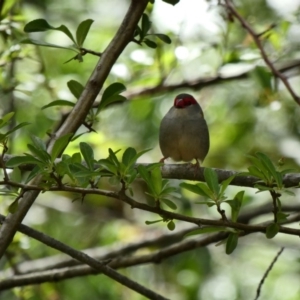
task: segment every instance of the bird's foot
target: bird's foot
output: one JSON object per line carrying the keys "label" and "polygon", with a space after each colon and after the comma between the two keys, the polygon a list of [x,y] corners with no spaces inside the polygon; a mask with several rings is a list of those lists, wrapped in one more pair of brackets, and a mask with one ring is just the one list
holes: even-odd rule
{"label": "bird's foot", "polygon": [[162,160],[161,158],[159,162],[164,164],[164,161],[169,157],[163,157]]}
{"label": "bird's foot", "polygon": [[200,168],[200,164],[198,160],[199,159],[196,159],[196,163],[193,164],[193,163],[190,164],[191,166],[194,170],[194,175],[196,178],[197,173]]}

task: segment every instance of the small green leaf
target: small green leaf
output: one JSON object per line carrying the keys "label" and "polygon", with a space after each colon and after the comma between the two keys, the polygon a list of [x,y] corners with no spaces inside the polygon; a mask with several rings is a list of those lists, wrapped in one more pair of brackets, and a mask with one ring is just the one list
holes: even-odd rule
{"label": "small green leaf", "polygon": [[89,31],[91,26],[94,21],[95,20],[89,19],[82,21],[79,25],[76,31],[76,39],[78,47],[82,47],[83,44]]}
{"label": "small green leaf", "polygon": [[240,208],[241,208],[244,195],[244,192],[246,191],[239,191],[235,196],[233,200],[229,200],[225,201],[231,206],[231,217],[233,222],[236,222],[239,214]]}
{"label": "small green leaf", "polygon": [[17,211],[18,207],[18,199],[14,201],[9,205],[8,210],[11,214],[13,214]]}
{"label": "small green leaf", "polygon": [[19,124],[12,129],[5,133],[7,134],[4,135],[8,135],[25,126],[29,125],[31,124],[27,122],[23,122]]}
{"label": "small green leaf", "polygon": [[37,165],[38,166],[35,166],[28,176],[25,183],[27,183],[33,179],[35,177],[42,172],[41,168]]}
{"label": "small green leaf", "polygon": [[17,156],[10,158],[6,163],[6,167],[11,168],[16,167],[23,164],[34,164],[41,163],[41,161],[32,156]]}
{"label": "small green leaf", "polygon": [[115,82],[107,87],[104,91],[98,108],[96,114],[96,115],[103,109],[108,105],[114,102],[120,101],[124,101],[127,99],[123,96],[118,94],[126,90],[126,88],[123,83]]}
{"label": "small green leaf", "polygon": [[130,165],[132,159],[134,159],[137,153],[135,149],[131,147],[127,148],[124,152],[122,157],[122,161],[126,167],[127,166]]}
{"label": "small green leaf", "polygon": [[265,178],[263,173],[255,166],[252,166],[248,167],[249,174],[253,176],[257,177],[261,179],[264,179]]}
{"label": "small green leaf", "polygon": [[48,23],[45,19],[37,19],[32,21],[31,21],[25,25],[24,30],[24,31],[29,33],[30,32],[40,32],[50,30],[56,29]]}
{"label": "small green leaf", "polygon": [[109,158],[114,164],[116,166],[119,168],[120,167],[120,163],[116,155],[116,153],[117,153],[121,150],[119,150],[115,152],[110,148],[109,149]]}
{"label": "small green leaf", "polygon": [[176,210],[177,208],[176,204],[168,199],[164,198],[160,198],[162,199],[158,199],[166,205],[173,210]]}
{"label": "small green leaf", "polygon": [[211,227],[207,226],[207,227],[200,228],[192,231],[186,234],[185,236],[190,236],[202,234],[207,233],[221,232],[225,231],[223,232],[231,231],[225,227]]}
{"label": "small green leaf", "polygon": [[218,197],[220,189],[220,187],[218,183],[218,177],[216,172],[210,168],[205,168],[204,173],[205,180],[207,184],[210,189],[214,194],[217,198]]}
{"label": "small green leaf", "polygon": [[84,89],[84,86],[80,83],[79,82],[74,80],[69,80],[71,81],[68,81],[67,85],[69,89],[76,99],[80,99],[79,98],[81,94]]}
{"label": "small green leaf", "polygon": [[159,34],[155,33],[157,34],[152,34],[157,37],[162,41],[168,44],[171,44],[172,42],[171,40],[167,35],[163,34]]}
{"label": "small green leaf", "polygon": [[58,27],[54,27],[49,24],[45,19],[37,19],[32,21],[31,21],[25,25],[24,30],[26,32],[40,32],[50,30],[55,30],[60,31],[64,33],[72,40],[75,45],[76,43],[74,39],[73,36],[70,31],[65,25],[61,25]]}
{"label": "small green leaf", "polygon": [[53,163],[55,159],[61,155],[63,151],[69,143],[70,139],[73,135],[72,133],[69,133],[63,136],[62,136],[56,140],[53,146],[51,154],[51,160]]}
{"label": "small green leaf", "polygon": [[173,220],[172,220],[168,222],[167,226],[170,231],[173,231],[175,228],[175,224]]}
{"label": "small green leaf", "polygon": [[192,184],[185,183],[181,183],[180,186],[192,192],[202,196],[207,197],[212,199],[213,197],[213,195],[209,188],[204,183]]}
{"label": "small green leaf", "polygon": [[57,100],[55,101],[54,101],[46,105],[41,108],[42,110],[50,107],[57,106],[69,106],[74,107],[75,105],[76,104],[70,101],[64,100]]}
{"label": "small green leaf", "polygon": [[33,154],[40,160],[44,163],[44,164],[49,162],[50,160],[51,162],[51,156],[44,150],[39,149],[30,144],[27,145],[28,148],[32,153]]}
{"label": "small green leaf", "polygon": [[237,233],[229,233],[226,243],[226,254],[230,254],[234,251],[237,246],[238,242],[238,237],[239,237]]}
{"label": "small green leaf", "polygon": [[142,41],[150,48],[154,48],[153,49],[157,48],[157,44],[153,41],[150,40],[146,38]]}
{"label": "small green leaf", "polygon": [[259,152],[257,152],[256,155],[262,162],[271,174],[276,182],[278,186],[280,186],[281,188],[282,182],[282,176],[281,178],[280,173],[277,172],[274,165],[268,156],[263,153]]}
{"label": "small green leaf", "polygon": [[84,142],[82,142],[79,144],[81,153],[84,159],[87,164],[87,165],[90,170],[94,170],[94,154],[93,150],[90,145]]}
{"label": "small green leaf", "polygon": [[277,223],[272,223],[268,225],[266,229],[266,237],[269,239],[271,239],[276,236],[279,231],[280,227]]}
{"label": "small green leaf", "polygon": [[3,116],[0,120],[0,128],[4,127],[5,126],[6,126],[9,121],[14,115],[15,113],[13,112],[11,112]]}
{"label": "small green leaf", "polygon": [[31,139],[35,148],[45,151],[46,151],[46,145],[44,141],[38,137],[33,135],[32,134]]}
{"label": "small green leaf", "polygon": [[156,196],[154,197],[158,197],[162,190],[162,177],[161,173],[160,168],[156,168],[150,172],[151,174],[151,182],[150,189],[151,187],[153,194]]}
{"label": "small green leaf", "polygon": [[236,176],[237,175],[233,175],[229,177],[226,180],[222,181],[221,186],[220,196],[223,196],[224,193],[227,188],[232,181]]}
{"label": "small green leaf", "polygon": [[30,44],[40,46],[54,48],[64,49],[71,50],[77,52],[78,50],[72,46],[60,46],[55,44],[49,43],[42,41],[37,40],[33,39],[27,38],[21,40],[20,43],[25,44]]}
{"label": "small green leaf", "polygon": [[278,223],[281,223],[287,221],[287,217],[290,215],[285,213],[281,212],[283,211],[278,211],[276,215]]}
{"label": "small green leaf", "polygon": [[141,165],[138,166],[138,171],[140,175],[145,181],[148,185],[150,181],[151,181],[150,174],[150,173],[145,166]]}
{"label": "small green leaf", "polygon": [[151,26],[151,23],[148,16],[144,13],[142,17],[142,21],[141,25],[142,35],[144,37],[146,35],[149,30]]}

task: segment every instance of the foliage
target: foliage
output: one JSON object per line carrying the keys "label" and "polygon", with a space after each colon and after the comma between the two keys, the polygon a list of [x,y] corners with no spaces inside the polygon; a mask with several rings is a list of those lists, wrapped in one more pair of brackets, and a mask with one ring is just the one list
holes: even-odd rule
{"label": "foliage", "polygon": [[[94,68],[118,30],[125,11],[124,1],[100,2],[95,1],[63,2],[53,1],[6,1],[1,7],[0,46],[0,89],[1,105],[0,134],[2,174],[0,198],[1,213],[16,215],[27,191],[41,191],[26,220],[27,224],[77,249],[101,247],[100,260],[114,262],[140,260],[140,264],[148,262],[150,266],[130,266],[122,273],[170,299],[212,299],[219,297],[218,289],[210,289],[222,282],[233,289],[224,289],[223,299],[248,299],[257,286],[269,264],[277,246],[270,239],[287,246],[289,260],[280,260],[277,271],[271,274],[263,291],[266,298],[275,299],[287,295],[286,286],[291,299],[297,299],[297,288],[292,284],[298,273],[297,264],[290,264],[291,259],[298,259],[283,237],[290,233],[290,246],[298,246],[291,230],[298,230],[298,225],[289,227],[298,209],[297,199],[299,183],[286,185],[287,179],[299,171],[299,110],[292,96],[261,58],[261,50],[247,29],[225,6],[228,1],[220,1],[221,6],[209,1],[193,1],[186,6],[179,0],[151,1],[132,29],[132,38],[110,71],[95,102],[87,109],[78,129],[65,134],[65,123],[71,111],[81,112],[77,104],[99,86],[97,81],[91,81],[91,72],[98,75],[106,61]],[[172,104],[175,94],[191,90],[200,101],[210,130],[211,148],[203,167],[195,172],[204,182],[184,182],[186,174],[171,173],[177,168],[157,163],[160,156],[157,144],[158,127],[162,116]],[[297,7],[287,13],[277,10],[268,2],[259,0],[255,5],[246,1],[232,1],[243,19],[256,33],[271,61],[284,76],[289,78],[295,92],[297,77],[292,73],[298,65],[298,45],[293,33],[299,22]],[[89,298],[122,299],[124,293],[119,284],[101,275],[100,289],[98,276],[83,276],[69,280],[17,289],[5,293],[3,298],[46,299],[58,296],[75,299]],[[23,274],[18,265],[29,258],[33,261],[58,254],[48,247],[18,233],[1,262],[3,269],[13,267]],[[236,188],[240,178],[249,178],[255,183]],[[235,175],[221,176],[225,170],[213,169],[205,166],[237,171]],[[127,288],[126,298],[139,299],[136,293]],[[258,239],[254,232],[263,232],[266,238]],[[115,244],[122,244],[122,252],[115,251]],[[283,277],[290,281],[288,285],[281,282]],[[187,224],[199,225],[187,230]],[[220,247],[207,247],[212,242]]]}

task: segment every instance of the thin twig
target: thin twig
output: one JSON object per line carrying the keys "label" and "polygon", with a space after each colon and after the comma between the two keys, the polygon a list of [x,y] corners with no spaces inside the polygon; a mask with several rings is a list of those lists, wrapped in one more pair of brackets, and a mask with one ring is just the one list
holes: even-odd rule
{"label": "thin twig", "polygon": [[255,299],[256,300],[259,298],[262,286],[269,273],[272,269],[275,263],[283,251],[284,249],[284,247],[282,247],[277,254],[266,271],[264,274],[262,279],[261,280],[257,289],[257,291]]}
{"label": "thin twig", "polygon": [[80,49],[81,53],[82,56],[88,53],[96,56],[101,57],[102,55],[102,53],[101,52],[97,52],[86,48],[81,47]]}
{"label": "thin twig", "polygon": [[226,7],[232,15],[236,17],[240,23],[251,36],[261,53],[261,55],[266,64],[270,69],[274,75],[275,76],[281,79],[281,80],[295,101],[299,106],[300,104],[300,97],[295,93],[288,80],[278,69],[276,69],[274,65],[269,58],[263,46],[260,38],[260,34],[257,34],[254,30],[249,24],[238,12],[233,5],[231,0],[225,0],[226,6],[225,4]]}

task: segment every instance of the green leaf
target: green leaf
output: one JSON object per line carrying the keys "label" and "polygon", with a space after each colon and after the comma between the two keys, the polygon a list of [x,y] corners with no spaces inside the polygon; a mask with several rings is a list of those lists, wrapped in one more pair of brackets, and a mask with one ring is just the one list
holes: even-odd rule
{"label": "green leaf", "polygon": [[151,23],[148,16],[144,13],[143,12],[141,27],[142,33],[142,37],[144,37],[147,33],[149,30],[151,26]]}
{"label": "green leaf", "polygon": [[[21,173],[20,168],[14,168],[12,172],[9,175],[10,180],[14,181],[15,182],[21,182],[22,178],[22,174]],[[9,188],[14,188],[16,187],[12,187],[12,186]]]}
{"label": "green leaf", "polygon": [[227,188],[232,181],[236,176],[237,175],[233,175],[229,177],[220,184],[221,186],[220,196],[223,196],[224,193]]}
{"label": "green leaf", "polygon": [[222,232],[222,231],[226,232],[227,231],[231,231],[225,227],[211,227],[207,226],[207,227],[200,228],[192,231],[186,234],[185,236],[190,236],[202,234],[207,233]]}
{"label": "green leaf", "polygon": [[239,214],[240,208],[241,208],[244,195],[244,192],[246,191],[239,191],[235,196],[233,200],[229,200],[225,201],[231,206],[231,217],[233,222],[236,222]]}
{"label": "green leaf", "polygon": [[7,136],[8,135],[23,127],[32,124],[27,122],[23,122],[19,124],[12,129],[7,132],[6,133],[5,135]]}
{"label": "green leaf", "polygon": [[265,177],[263,173],[255,166],[252,166],[248,167],[249,174],[253,176],[257,177],[261,179],[265,179]]}
{"label": "green leaf", "polygon": [[206,185],[202,183],[195,184],[181,183],[180,185],[181,187],[186,189],[192,192],[202,196],[210,198],[213,197],[212,193]]}
{"label": "green leaf", "polygon": [[146,38],[142,41],[150,48],[154,48],[153,49],[157,48],[157,44],[153,41],[150,40]]}
{"label": "green leaf", "polygon": [[69,89],[76,99],[80,99],[79,98],[81,94],[84,89],[84,86],[80,83],[79,82],[74,80],[69,80],[71,81],[68,81],[67,85]]}
{"label": "green leaf", "polygon": [[[114,174],[117,175],[118,171],[117,167],[109,160],[107,159],[102,159],[97,162],[103,167],[103,168],[109,172]],[[106,173],[102,171],[101,174],[106,175],[104,174],[102,173]]]}
{"label": "green leaf", "polygon": [[44,150],[39,149],[30,144],[27,145],[28,148],[32,153],[33,154],[40,160],[44,163],[46,164],[47,163],[50,161],[51,161],[51,156]]}
{"label": "green leaf", "polygon": [[[81,154],[78,152],[73,154],[71,159],[72,163],[76,163],[81,164],[82,158],[81,159]],[[64,156],[63,154],[63,160],[64,158],[65,154]]]}
{"label": "green leaf", "polygon": [[154,196],[158,198],[162,190],[162,177],[161,173],[160,168],[156,168],[150,172],[151,174],[151,180],[149,183],[150,188],[151,188],[154,195]]}
{"label": "green leaf", "polygon": [[83,44],[89,31],[91,26],[94,21],[95,20],[89,19],[82,21],[79,25],[76,31],[76,39],[78,47],[82,47]]}
{"label": "green leaf", "polygon": [[157,34],[151,34],[157,37],[162,41],[168,44],[171,44],[172,42],[171,40],[167,35],[163,34],[159,34],[155,33]]}
{"label": "green leaf", "polygon": [[266,237],[269,239],[271,239],[276,236],[279,231],[280,227],[277,223],[272,223],[268,225],[266,229]]}
{"label": "green leaf", "polygon": [[9,121],[14,115],[15,113],[13,112],[11,112],[3,116],[0,120],[0,128],[4,127],[5,126],[6,126]]}
{"label": "green leaf", "polygon": [[287,221],[287,217],[290,215],[285,213],[281,212],[283,211],[278,211],[276,215],[278,223],[281,223]]}
{"label": "green leaf", "polygon": [[61,25],[58,27],[54,27],[49,24],[45,19],[37,19],[30,22],[25,25],[24,30],[26,32],[40,32],[50,30],[55,30],[60,31],[64,33],[72,40],[75,45],[76,43],[74,39],[73,36],[70,31],[65,25]]}
{"label": "green leaf", "polygon": [[116,153],[117,153],[121,150],[119,150],[115,152],[110,148],[109,149],[109,159],[113,162],[116,167],[117,165],[117,168],[120,168],[120,163],[116,155]]}
{"label": "green leaf", "polygon": [[94,154],[93,150],[90,145],[84,142],[82,142],[78,145],[80,146],[80,150],[84,159],[87,164],[87,165],[90,170],[94,170]]}
{"label": "green leaf", "polygon": [[28,183],[30,181],[39,174],[40,174],[42,170],[41,169],[39,166],[35,166],[28,176],[25,183]]}
{"label": "green leaf", "polygon": [[74,107],[75,105],[76,104],[70,101],[64,100],[55,100],[57,101],[50,102],[50,103],[46,105],[41,108],[42,110],[50,107],[57,106],[69,106]]}
{"label": "green leaf", "polygon": [[273,76],[272,78],[272,73],[265,67],[260,66],[256,66],[252,72],[255,78],[261,86],[262,87],[265,89],[270,90],[270,91],[273,90],[272,84]]}
{"label": "green leaf", "polygon": [[56,140],[53,146],[51,154],[51,161],[54,162],[54,161],[58,156],[62,154],[63,150],[65,149],[68,144],[70,140],[70,138],[74,135],[71,133],[65,134],[67,135],[62,136]]}
{"label": "green leaf", "polygon": [[168,199],[164,198],[162,198],[158,199],[166,205],[173,210],[176,210],[177,208],[176,204]]}
{"label": "green leaf", "polygon": [[24,30],[24,31],[29,33],[30,32],[40,32],[50,30],[56,29],[48,23],[45,19],[37,19],[32,21],[31,21],[25,25]]}
{"label": "green leaf", "polygon": [[230,254],[234,251],[237,246],[238,242],[238,237],[239,237],[237,233],[229,233],[226,243],[226,254]]}
{"label": "green leaf", "polygon": [[138,166],[138,171],[140,175],[145,181],[148,185],[150,181],[151,181],[150,174],[150,173],[145,166],[141,165]]}
{"label": "green leaf", "polygon": [[126,149],[123,154],[122,158],[122,162],[123,162],[125,166],[129,166],[131,162],[136,156],[137,153],[135,149],[131,147],[130,147]]}
{"label": "green leaf", "polygon": [[115,82],[107,87],[104,91],[98,108],[96,114],[97,114],[108,105],[114,102],[128,100],[123,96],[118,94],[126,90],[126,88],[123,83]]}
{"label": "green leaf", "polygon": [[175,224],[173,220],[172,220],[168,222],[167,226],[170,231],[173,231],[175,228]]}
{"label": "green leaf", "polygon": [[39,46],[55,48],[71,50],[77,52],[79,51],[77,49],[72,46],[60,46],[55,44],[49,43],[42,41],[37,40],[33,39],[27,38],[21,40],[20,43],[25,44],[30,44]]}
{"label": "green leaf", "polygon": [[220,189],[220,187],[218,181],[218,177],[216,172],[210,168],[205,168],[204,173],[205,180],[208,186],[212,192],[213,192],[216,197],[218,197]]}
{"label": "green leaf", "polygon": [[31,139],[35,148],[45,151],[46,151],[46,145],[44,141],[38,137],[33,135],[31,135]]}
{"label": "green leaf", "polygon": [[23,164],[37,164],[41,163],[41,161],[32,156],[17,156],[10,158],[6,163],[6,167],[11,168],[16,167]]}
{"label": "green leaf", "polygon": [[8,211],[12,214],[13,214],[17,211],[18,207],[18,199],[17,199],[11,203],[8,208]]}
{"label": "green leaf", "polygon": [[280,174],[280,173],[277,172],[274,165],[268,156],[263,153],[259,152],[257,152],[256,155],[263,163],[268,170],[271,174],[279,187],[283,186],[282,185],[282,178]]}

